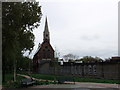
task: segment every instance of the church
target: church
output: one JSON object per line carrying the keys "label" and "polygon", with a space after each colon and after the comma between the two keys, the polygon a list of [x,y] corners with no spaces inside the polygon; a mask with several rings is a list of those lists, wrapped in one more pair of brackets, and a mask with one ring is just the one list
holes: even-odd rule
{"label": "church", "polygon": [[40,44],[38,45],[38,49],[35,54],[33,58],[33,68],[35,72],[37,72],[39,68],[40,62],[43,61],[49,61],[54,60],[54,50],[51,45],[50,42],[50,34],[48,26],[47,16],[46,18],[45,25],[43,35],[43,40],[42,44]]}

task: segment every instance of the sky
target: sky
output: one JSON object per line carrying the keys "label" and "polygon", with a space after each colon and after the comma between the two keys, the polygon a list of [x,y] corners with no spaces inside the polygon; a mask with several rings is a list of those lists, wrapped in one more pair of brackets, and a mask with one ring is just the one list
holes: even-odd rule
{"label": "sky", "polygon": [[63,55],[65,55],[71,53],[80,57],[80,58],[84,56],[93,56],[93,57],[97,56],[104,59],[107,58],[114,56],[118,56],[118,1],[120,0],[45,0],[38,0],[42,10],[42,16],[40,26],[36,29],[34,30],[35,40],[35,45],[33,50],[31,54],[31,58],[32,58],[37,50],[38,46],[38,44],[43,42],[43,33],[45,24],[45,20],[46,16],[47,16],[50,35],[50,42],[55,51],[60,54],[58,55],[61,59]]}

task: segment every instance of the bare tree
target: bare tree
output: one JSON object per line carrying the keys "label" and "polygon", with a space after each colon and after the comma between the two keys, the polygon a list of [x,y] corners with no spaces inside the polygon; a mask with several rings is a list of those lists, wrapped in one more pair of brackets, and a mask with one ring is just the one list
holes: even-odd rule
{"label": "bare tree", "polygon": [[70,53],[65,55],[62,57],[66,60],[75,60],[79,58],[79,56],[78,56]]}

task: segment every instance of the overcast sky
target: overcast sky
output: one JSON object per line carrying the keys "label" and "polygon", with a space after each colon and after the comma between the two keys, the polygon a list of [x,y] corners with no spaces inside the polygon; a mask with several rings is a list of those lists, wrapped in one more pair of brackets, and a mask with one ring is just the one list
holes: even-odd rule
{"label": "overcast sky", "polygon": [[60,0],[54,1],[56,0],[50,0],[52,1],[46,0],[44,3],[44,0],[36,0],[39,1],[41,6],[42,6],[42,12],[43,14],[39,28],[38,28],[34,30],[35,40],[35,46],[33,51],[31,55],[32,58],[38,48],[38,44],[43,42],[43,33],[45,22],[45,18],[47,15],[49,29],[50,33],[50,42],[55,51],[60,52],[60,57],[61,57],[66,54],[71,53],[77,55],[81,57],[86,56],[97,56],[102,58],[106,58],[119,55],[118,54],[118,1],[120,0]]}

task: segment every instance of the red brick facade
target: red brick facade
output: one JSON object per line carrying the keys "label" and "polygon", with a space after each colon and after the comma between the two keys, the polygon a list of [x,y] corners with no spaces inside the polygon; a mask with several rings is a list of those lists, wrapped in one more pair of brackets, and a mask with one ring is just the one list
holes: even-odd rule
{"label": "red brick facade", "polygon": [[50,43],[50,39],[49,35],[50,37],[48,27],[47,19],[46,17],[45,28],[43,35],[44,36],[42,44],[38,46],[38,49],[33,58],[33,66],[34,72],[37,72],[39,68],[39,64],[41,60],[54,60],[54,50],[51,45]]}
{"label": "red brick facade", "polygon": [[54,58],[54,51],[52,47],[48,41],[45,41],[41,44],[40,48],[36,54],[35,54],[33,59],[42,60],[53,60]]}

